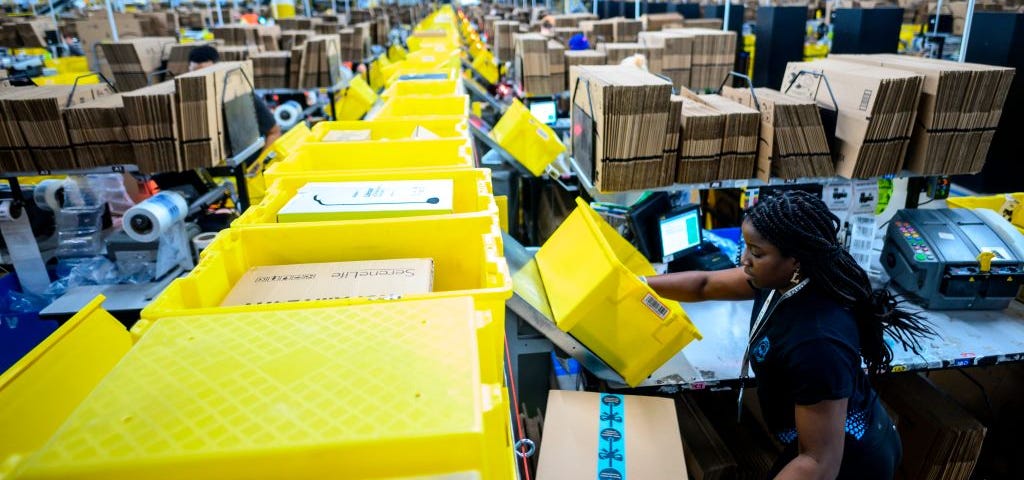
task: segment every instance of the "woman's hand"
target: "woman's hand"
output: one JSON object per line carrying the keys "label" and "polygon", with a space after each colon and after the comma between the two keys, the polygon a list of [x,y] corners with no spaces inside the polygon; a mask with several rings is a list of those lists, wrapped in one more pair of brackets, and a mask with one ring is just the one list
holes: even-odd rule
{"label": "woman's hand", "polygon": [[684,302],[694,302],[710,300],[748,300],[754,298],[754,290],[747,281],[748,277],[739,266],[728,270],[712,271],[693,271],[674,273],[646,278],[647,283],[658,295],[667,299]]}
{"label": "woman's hand", "polygon": [[795,409],[795,422],[798,434],[799,454],[776,476],[776,480],[833,480],[838,475],[842,461],[845,438],[844,432],[848,399],[826,400],[809,406],[797,405]]}

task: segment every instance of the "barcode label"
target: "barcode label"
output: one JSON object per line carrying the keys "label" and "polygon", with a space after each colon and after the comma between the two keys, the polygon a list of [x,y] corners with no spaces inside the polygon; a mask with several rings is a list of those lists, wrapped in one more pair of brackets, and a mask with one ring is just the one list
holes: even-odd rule
{"label": "barcode label", "polygon": [[870,103],[871,97],[873,92],[869,89],[865,89],[862,95],[862,99],[859,108],[862,111],[866,111]]}
{"label": "barcode label", "polygon": [[652,295],[648,294],[643,298],[643,303],[653,312],[660,318],[664,319],[669,313],[669,309]]}
{"label": "barcode label", "polygon": [[852,241],[851,250],[871,250],[873,241],[869,240],[856,239]]}

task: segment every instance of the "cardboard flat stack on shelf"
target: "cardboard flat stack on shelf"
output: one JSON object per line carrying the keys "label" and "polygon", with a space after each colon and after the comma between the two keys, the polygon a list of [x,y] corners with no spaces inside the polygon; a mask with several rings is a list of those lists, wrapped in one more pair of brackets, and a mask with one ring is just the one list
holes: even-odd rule
{"label": "cardboard flat stack on shelf", "polygon": [[494,33],[493,42],[491,46],[492,54],[501,62],[508,61],[512,59],[514,52],[514,35],[518,33],[519,26],[519,22],[515,21],[510,21],[500,20],[494,22]]}
{"label": "cardboard flat stack on shelf", "polygon": [[207,42],[192,42],[194,43],[178,44],[172,45],[168,51],[167,70],[173,77],[187,72],[189,65],[189,56],[193,48],[207,44]]}
{"label": "cardboard flat stack on shelf", "polygon": [[721,180],[732,179],[746,179],[754,177],[757,158],[757,151],[759,136],[760,114],[756,109],[745,106],[717,94],[699,95],[701,100],[724,115],[724,120],[722,138],[722,152],[717,179]]}
{"label": "cardboard flat stack on shelf", "polygon": [[311,38],[306,42],[300,63],[301,74],[299,84],[301,88],[309,88],[332,87],[340,80],[340,73],[339,69],[341,62],[339,39],[338,35],[318,35]]}
{"label": "cardboard flat stack on shelf", "polygon": [[254,73],[254,88],[259,89],[289,88],[289,78],[291,55],[291,51],[279,51],[277,52],[270,52],[258,53],[252,57]]}
{"label": "cardboard flat stack on shelf", "polygon": [[223,46],[218,48],[218,52],[220,57],[220,61],[240,61],[249,60],[254,53],[258,53],[258,48],[251,46]]}
{"label": "cardboard flat stack on shelf", "polygon": [[906,162],[904,168],[920,174],[966,174],[980,171],[984,163],[1014,76],[1014,69],[1010,68],[897,55],[834,55],[829,58],[850,62],[896,69],[925,75],[920,103]]}
{"label": "cardboard flat stack on shelf", "polygon": [[252,96],[252,91],[246,78],[251,79],[253,75],[251,62],[222,62],[175,78],[176,89],[178,93],[178,123],[180,135],[182,168],[188,169],[213,166],[231,155],[225,136],[224,108],[234,100],[246,95]]}
{"label": "cardboard flat stack on shelf", "polygon": [[5,27],[5,29],[11,29],[16,33],[18,41],[16,45],[3,45],[5,46],[34,48],[46,48],[45,32],[48,30],[55,30],[55,25],[50,17],[42,17],[29,20],[20,20],[12,25]]}
{"label": "cardboard flat stack on shelf", "polygon": [[359,56],[353,58],[353,61],[361,60],[370,55],[371,37],[371,24],[368,22],[361,22],[353,25],[352,28],[354,29],[357,41],[360,49]]}
{"label": "cardboard flat stack on shelf", "polygon": [[321,35],[336,34],[347,25],[337,22],[329,22],[325,21],[321,23],[316,25],[314,29],[316,33]]}
{"label": "cardboard flat stack on shelf", "polygon": [[[516,34],[515,47],[514,48],[519,81],[527,95],[536,96],[552,95],[563,91],[564,75],[564,65],[561,61],[557,62],[552,61],[553,52],[551,51],[548,39],[542,35],[537,33]],[[560,59],[565,50],[557,42],[553,42],[556,47],[555,51]]]}
{"label": "cardboard flat stack on shelf", "polygon": [[717,18],[685,18],[682,25],[687,28],[695,28],[715,30],[721,30],[723,26],[723,19]]}
{"label": "cardboard flat stack on shelf", "polygon": [[680,28],[685,26],[684,22],[684,18],[681,14],[674,12],[668,12],[670,13],[646,14],[640,17],[643,24],[643,30],[651,32],[659,31],[665,28]]}
{"label": "cardboard flat stack on shelf", "polygon": [[343,28],[338,32],[341,51],[340,54],[343,61],[352,61],[363,58],[364,44],[355,28]]}
{"label": "cardboard flat stack on shelf", "polygon": [[555,28],[570,27],[579,27],[580,21],[597,20],[597,16],[590,13],[575,13],[573,14],[558,14],[549,16]]}
{"label": "cardboard flat stack on shelf", "polygon": [[970,478],[978,459],[988,429],[961,406],[918,374],[904,374],[896,376],[879,376],[878,392],[885,403],[898,413],[896,424],[904,445],[902,462],[898,469],[905,478],[927,480],[952,479],[966,479]]}
{"label": "cardboard flat stack on shelf", "polygon": [[176,37],[181,29],[178,11],[161,11],[159,12],[135,12],[135,17],[139,22],[145,36],[167,36]]}
{"label": "cardboard flat stack on shelf", "polygon": [[125,131],[133,149],[134,161],[143,173],[154,173],[180,170],[178,134],[177,120],[178,116],[175,81],[167,81],[148,87],[122,94],[122,99],[124,107]]}
{"label": "cardboard flat stack on shelf", "polygon": [[295,17],[278,19],[277,24],[284,30],[312,30],[315,23],[320,23],[320,19],[301,16],[297,16]]}
{"label": "cardboard flat stack on shelf", "polygon": [[636,42],[638,37],[639,32],[643,30],[643,22],[640,20],[631,20],[623,18],[616,18],[613,22],[613,41],[621,43]]}
{"label": "cardboard flat stack on shelf", "polygon": [[[754,92],[760,112],[759,142],[757,165],[757,178],[766,181],[773,177],[778,178],[829,177],[835,174],[828,143],[817,104],[812,101],[785,95],[778,91],[765,88],[757,88]],[[756,107],[750,89],[723,87],[722,96],[752,108]]]}
{"label": "cardboard flat stack on shelf", "polygon": [[865,178],[900,173],[915,122],[924,76],[905,71],[826,59],[813,62],[790,62],[787,66],[782,91],[793,85],[786,94],[814,100],[824,108],[833,108],[831,96],[821,77],[807,74],[796,76],[799,71],[819,72],[827,76],[838,105],[836,128],[836,147],[833,152],[836,174],[848,178]]}
{"label": "cardboard flat stack on shelf", "polygon": [[663,61],[664,48],[651,45],[647,45],[639,43],[603,43],[598,45],[598,51],[606,53],[608,65],[618,65],[628,58],[638,54],[643,56],[647,64],[648,71],[655,73],[661,73],[662,69]]}
{"label": "cardboard flat stack on shelf", "polygon": [[121,93],[103,96],[91,101],[72,106],[64,111],[67,128],[79,168],[87,168],[127,162],[133,158],[132,145],[127,140],[125,129],[124,107]]}
{"label": "cardboard flat stack on shelf", "polygon": [[603,52],[592,50],[565,50],[563,54],[565,67],[564,81],[566,86],[564,90],[573,90],[574,84],[569,82],[569,72],[572,66],[583,65],[603,65],[607,64],[607,55]]}
{"label": "cardboard flat stack on shelf", "polygon": [[661,168],[662,179],[661,183],[667,185],[674,183],[679,159],[682,128],[682,112],[684,97],[677,95],[672,95],[670,98],[669,114],[666,129],[666,137],[663,152],[663,160]]}
{"label": "cardboard flat stack on shelf", "polygon": [[675,183],[699,183],[717,180],[720,168],[725,120],[726,115],[696,98],[684,95],[682,99],[681,134]]}
{"label": "cardboard flat stack on shelf", "polygon": [[213,35],[215,39],[223,40],[227,46],[254,46],[259,45],[259,36],[256,26],[248,25],[226,25],[218,27],[211,27],[210,31]]}
{"label": "cardboard flat stack on shelf", "polygon": [[109,42],[101,43],[100,47],[113,75],[112,81],[120,92],[130,91],[147,86],[149,82],[148,75],[160,69],[164,51],[176,43],[176,39],[172,37],[145,37],[117,42]]}
{"label": "cardboard flat stack on shelf", "polygon": [[689,88],[696,90],[707,89],[717,90],[730,71],[734,68],[736,41],[736,32],[695,28],[688,28],[678,29],[670,28],[662,31],[673,33],[681,33],[693,36],[690,81]]}
{"label": "cardboard flat stack on shelf", "polygon": [[[7,132],[4,146],[11,150],[20,149],[31,155],[31,161],[26,154],[9,154],[6,161],[15,161],[21,167],[31,166],[28,170],[75,168],[76,162],[70,138],[68,134],[63,112],[70,105],[77,105],[112,93],[107,84],[93,85],[80,85],[73,90],[71,86],[50,86],[7,88],[0,91],[0,123],[6,124],[0,131]],[[5,170],[15,170],[5,165]]]}
{"label": "cardboard flat stack on shelf", "polygon": [[281,50],[290,50],[297,47],[301,47],[308,39],[316,35],[316,32],[312,30],[282,30],[280,36],[279,45]]}
{"label": "cardboard flat stack on shelf", "polygon": [[677,90],[689,88],[692,63],[694,38],[691,34],[678,32],[640,32],[638,41],[642,44],[663,49],[661,74],[670,78]]}
{"label": "cardboard flat stack on shelf", "polygon": [[580,21],[580,28],[587,37],[592,47],[597,44],[615,41],[615,29],[614,20],[607,19],[604,20]]}
{"label": "cardboard flat stack on shelf", "polygon": [[279,43],[280,42],[281,30],[275,26],[274,29],[261,28],[258,32],[257,46],[259,47],[260,51],[276,51],[280,50]]}
{"label": "cardboard flat stack on shelf", "polygon": [[573,153],[583,172],[599,190],[607,192],[663,186],[666,175],[662,170],[664,158],[664,148],[669,120],[671,85],[668,81],[637,68],[628,66],[573,66],[570,72],[570,81],[573,85],[579,77],[580,86],[572,92],[572,126],[594,134],[574,136]]}

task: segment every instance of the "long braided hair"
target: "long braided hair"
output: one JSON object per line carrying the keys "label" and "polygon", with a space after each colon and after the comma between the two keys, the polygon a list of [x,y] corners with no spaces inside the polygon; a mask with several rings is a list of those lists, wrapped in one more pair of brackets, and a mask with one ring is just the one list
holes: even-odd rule
{"label": "long braided hair", "polygon": [[800,275],[810,279],[812,287],[829,296],[842,306],[849,309],[855,318],[860,337],[861,353],[870,374],[882,373],[893,359],[892,350],[885,341],[884,334],[888,333],[902,344],[903,348],[918,351],[920,337],[933,336],[934,332],[919,316],[899,308],[900,302],[886,289],[873,290],[866,273],[838,241],[837,237],[840,221],[818,196],[802,191],[788,191],[763,198],[746,212],[746,217],[763,237],[777,247],[783,255],[797,259],[800,263]]}

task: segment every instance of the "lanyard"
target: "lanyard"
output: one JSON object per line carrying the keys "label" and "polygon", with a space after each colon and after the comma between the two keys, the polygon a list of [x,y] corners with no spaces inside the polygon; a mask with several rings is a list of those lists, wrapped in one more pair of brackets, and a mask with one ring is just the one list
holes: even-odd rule
{"label": "lanyard", "polygon": [[768,319],[780,303],[795,294],[801,290],[809,283],[809,279],[805,278],[782,295],[777,303],[773,307],[772,304],[776,291],[772,290],[768,295],[760,310],[749,335],[748,342],[743,356],[740,377],[740,389],[737,401],[737,422],[739,422],[742,410],[742,401],[745,381],[749,376],[749,364],[751,347],[755,339],[766,325]]}

